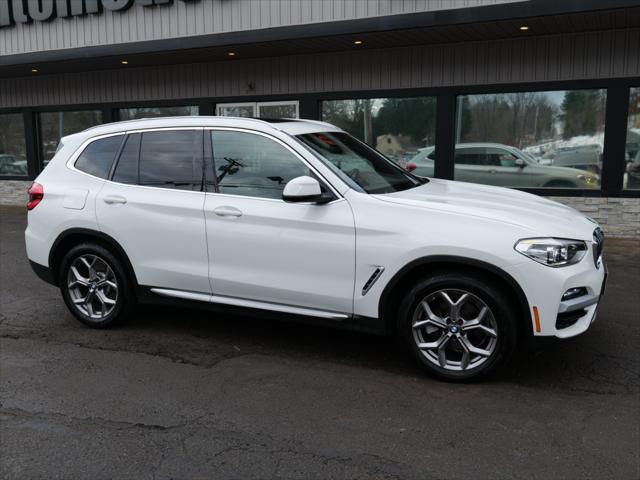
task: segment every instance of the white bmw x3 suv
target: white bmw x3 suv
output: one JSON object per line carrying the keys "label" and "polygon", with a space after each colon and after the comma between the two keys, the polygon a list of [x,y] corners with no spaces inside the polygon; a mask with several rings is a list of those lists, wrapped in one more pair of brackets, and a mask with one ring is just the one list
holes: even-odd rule
{"label": "white bmw x3 suv", "polygon": [[607,276],[602,257],[603,234],[596,223],[579,212],[549,200],[511,189],[416,177],[333,125],[314,121],[273,121],[220,117],[177,117],[106,124],[63,138],[57,154],[29,189],[28,226],[25,233],[28,258],[37,275],[59,287],[70,312],[87,326],[103,328],[124,320],[136,304],[178,302],[218,309],[241,309],[377,333],[396,332],[416,360],[430,372],[445,379],[464,380],[488,374],[507,361],[519,342],[539,338],[569,338],[585,332],[594,319]]}

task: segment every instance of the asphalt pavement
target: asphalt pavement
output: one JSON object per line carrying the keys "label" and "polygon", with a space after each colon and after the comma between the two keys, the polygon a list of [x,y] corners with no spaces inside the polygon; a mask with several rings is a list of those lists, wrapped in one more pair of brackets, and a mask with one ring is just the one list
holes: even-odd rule
{"label": "asphalt pavement", "polygon": [[640,479],[640,241],[606,241],[610,278],[607,294],[593,328],[581,338],[535,353],[522,352],[509,367],[485,383],[448,384],[426,376],[410,360],[393,339],[292,324],[179,309],[142,309],[130,323],[114,330],[98,331],[81,326],[67,311],[57,289],[40,281],[31,271],[24,250],[24,210],[0,206],[0,479],[264,479],[268,478],[461,479]]}

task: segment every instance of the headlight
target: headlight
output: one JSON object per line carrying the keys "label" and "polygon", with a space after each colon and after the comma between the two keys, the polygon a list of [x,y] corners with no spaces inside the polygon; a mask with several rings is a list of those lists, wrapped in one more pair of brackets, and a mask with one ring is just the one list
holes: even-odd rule
{"label": "headlight", "polygon": [[585,175],[581,174],[576,176],[578,177],[578,178],[586,183],[586,184],[591,185],[597,185],[598,183],[598,178],[597,176]]}
{"label": "headlight", "polygon": [[533,238],[520,240],[515,246],[515,250],[539,263],[552,267],[558,267],[570,265],[577,263],[584,257],[587,251],[587,247],[585,242],[578,240],[574,240],[551,238]]}

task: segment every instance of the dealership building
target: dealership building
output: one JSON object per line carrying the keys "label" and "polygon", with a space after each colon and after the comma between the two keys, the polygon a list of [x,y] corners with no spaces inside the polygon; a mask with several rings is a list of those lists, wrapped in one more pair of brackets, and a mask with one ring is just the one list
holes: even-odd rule
{"label": "dealership building", "polygon": [[323,120],[338,125],[368,143],[404,167],[419,174],[516,188],[572,205],[600,222],[609,236],[640,237],[640,1],[634,0],[109,0],[0,0],[0,204],[24,204],[26,188],[53,156],[61,137],[101,123],[138,118],[180,115],[220,115]]}

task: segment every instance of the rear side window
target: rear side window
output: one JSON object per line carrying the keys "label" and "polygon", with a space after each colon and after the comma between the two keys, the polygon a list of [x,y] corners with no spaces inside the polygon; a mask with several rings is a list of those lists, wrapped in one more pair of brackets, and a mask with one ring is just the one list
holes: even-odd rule
{"label": "rear side window", "polygon": [[107,178],[113,162],[122,142],[124,135],[118,135],[96,140],[89,144],[75,162],[75,168],[91,175],[101,178]]}
{"label": "rear side window", "polygon": [[200,190],[203,175],[202,154],[202,131],[190,130],[176,130],[174,131],[158,131],[143,133],[140,149],[139,164],[139,185],[145,185],[190,190]]}
{"label": "rear side window", "polygon": [[112,180],[116,182],[128,184],[137,184],[138,180],[138,158],[140,146],[140,142],[141,134],[136,133],[128,135],[118,161]]}

